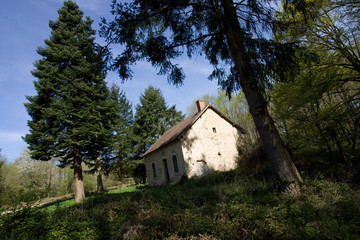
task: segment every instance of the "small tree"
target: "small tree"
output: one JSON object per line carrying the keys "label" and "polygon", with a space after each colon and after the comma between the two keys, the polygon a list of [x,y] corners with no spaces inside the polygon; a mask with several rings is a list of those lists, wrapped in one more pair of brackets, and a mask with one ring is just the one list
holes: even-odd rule
{"label": "small tree", "polygon": [[161,93],[160,89],[156,88],[150,85],[145,91],[145,93],[140,96],[140,103],[136,107],[136,111],[134,123],[134,134],[136,139],[135,148],[135,158],[140,158],[151,145],[168,129],[184,119],[184,115],[180,111],[176,111],[175,106],[169,107],[167,106],[164,98]]}
{"label": "small tree", "polygon": [[107,100],[108,92],[105,81],[104,65],[101,55],[97,52],[93,36],[96,32],[90,27],[93,21],[88,17],[83,21],[83,13],[73,1],[65,1],[63,7],[58,10],[59,16],[57,21],[50,21],[49,25],[52,30],[50,39],[45,41],[46,47],[38,49],[37,53],[44,57],[35,63],[35,69],[32,73],[38,80],[34,82],[37,96],[27,96],[28,102],[25,106],[31,118],[28,124],[31,132],[23,138],[29,145],[31,152],[31,157],[38,160],[47,161],[54,157],[59,158],[61,168],[70,165],[74,170],[75,201],[80,201],[85,198],[82,171],[82,162],[95,156],[94,152],[100,149],[97,144],[103,139],[104,132],[102,123],[103,116],[106,111],[105,102]]}

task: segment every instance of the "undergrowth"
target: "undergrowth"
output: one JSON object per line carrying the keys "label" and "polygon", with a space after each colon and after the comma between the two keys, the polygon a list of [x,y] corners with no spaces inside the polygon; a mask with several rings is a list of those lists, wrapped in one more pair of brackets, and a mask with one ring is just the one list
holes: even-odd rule
{"label": "undergrowth", "polygon": [[237,170],[226,172],[218,172],[206,177],[198,179],[190,179],[180,184],[157,187],[141,187],[129,189],[121,189],[92,196],[80,204],[66,205],[55,204],[51,207],[27,209],[0,217],[0,236],[4,239],[189,239],[360,239],[360,190],[356,185],[348,182],[341,182],[325,177],[320,174],[315,174],[304,177],[304,183],[301,187],[302,194],[295,196],[281,194],[276,191],[278,183],[273,177],[268,167],[264,165],[250,170]]}

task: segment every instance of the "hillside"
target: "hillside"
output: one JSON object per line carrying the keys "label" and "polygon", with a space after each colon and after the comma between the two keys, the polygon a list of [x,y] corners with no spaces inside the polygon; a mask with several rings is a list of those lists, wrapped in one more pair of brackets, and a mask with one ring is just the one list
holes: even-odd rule
{"label": "hillside", "polygon": [[192,179],[176,185],[157,187],[134,187],[112,190],[105,193],[92,196],[80,204],[68,204],[64,202],[41,208],[28,209],[9,215],[0,217],[0,234],[3,239],[360,239],[360,191],[356,184],[336,181],[318,174],[311,176],[304,176],[305,182],[302,188],[302,194],[298,196],[292,196],[280,194],[276,191],[277,184],[268,167],[264,166],[257,169],[217,173],[201,179]]}

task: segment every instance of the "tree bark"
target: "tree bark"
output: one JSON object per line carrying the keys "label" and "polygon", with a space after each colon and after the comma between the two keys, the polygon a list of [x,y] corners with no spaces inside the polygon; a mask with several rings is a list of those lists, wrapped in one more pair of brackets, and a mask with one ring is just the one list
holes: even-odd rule
{"label": "tree bark", "polygon": [[81,155],[79,149],[76,147],[74,147],[74,182],[75,198],[75,202],[79,202],[84,200],[85,198],[84,187],[83,183],[82,166]]}
{"label": "tree bark", "polygon": [[298,184],[302,179],[291,159],[290,156],[281,139],[278,131],[275,126],[274,122],[269,113],[267,108],[267,104],[260,90],[252,68],[249,56],[248,56],[243,42],[244,34],[240,27],[234,6],[233,0],[222,0],[222,5],[224,12],[221,21],[227,38],[227,42],[240,78],[240,84],[248,103],[250,111],[264,147],[266,154],[270,161],[274,172],[281,182],[282,191],[296,194],[300,192]]}
{"label": "tree bark", "polygon": [[97,192],[99,193],[104,191],[103,183],[102,179],[101,164],[100,154],[99,154],[96,159],[96,167],[97,183]]}

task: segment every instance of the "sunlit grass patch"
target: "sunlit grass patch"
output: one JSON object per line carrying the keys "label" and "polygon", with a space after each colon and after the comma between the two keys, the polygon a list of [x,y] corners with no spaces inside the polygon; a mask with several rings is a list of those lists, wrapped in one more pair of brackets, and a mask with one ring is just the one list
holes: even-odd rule
{"label": "sunlit grass patch", "polygon": [[102,199],[107,197],[107,195],[111,195],[125,193],[129,193],[137,191],[139,191],[139,187],[137,186],[128,186],[130,187],[119,188],[108,190],[102,193],[96,193],[86,197],[86,199],[82,202],[77,202],[76,203],[74,199],[60,200],[56,201],[52,203],[46,204],[45,206],[39,207],[41,210],[46,211],[55,211],[56,209],[74,207],[72,206],[77,206],[82,207],[86,205],[88,201],[94,200],[94,199],[98,198],[102,198]]}

